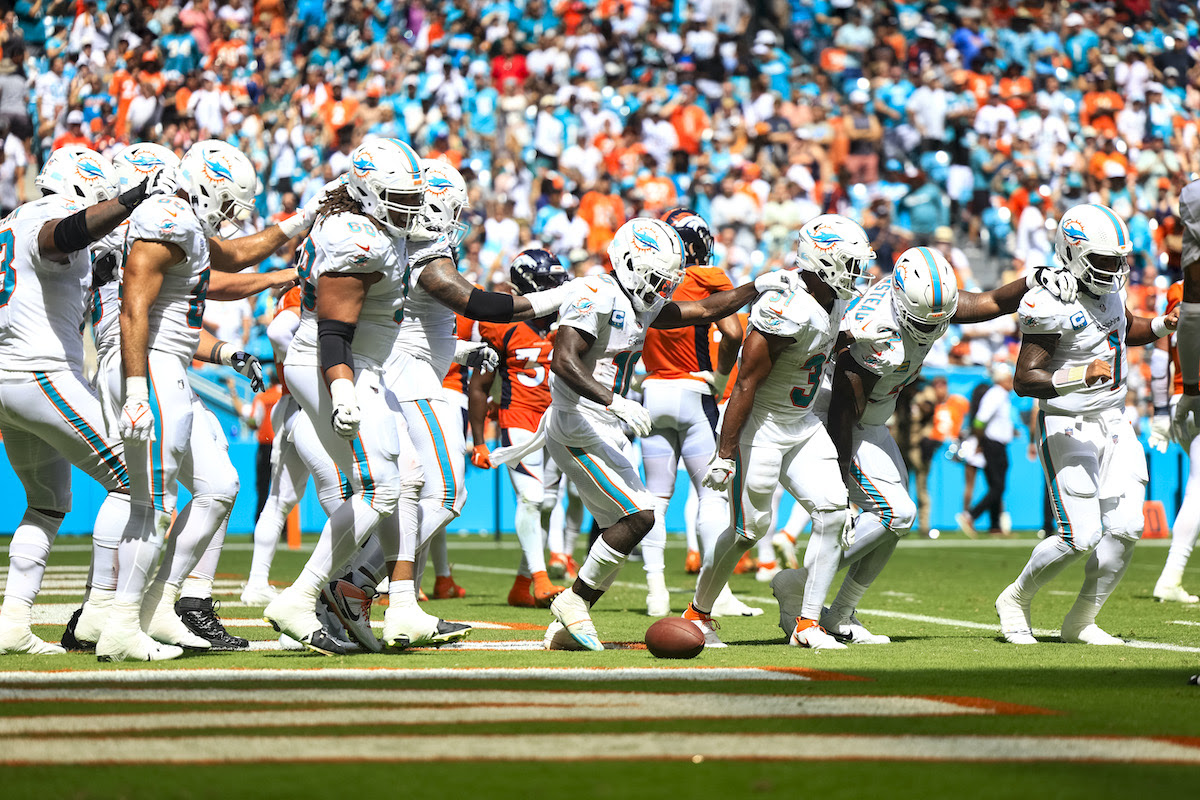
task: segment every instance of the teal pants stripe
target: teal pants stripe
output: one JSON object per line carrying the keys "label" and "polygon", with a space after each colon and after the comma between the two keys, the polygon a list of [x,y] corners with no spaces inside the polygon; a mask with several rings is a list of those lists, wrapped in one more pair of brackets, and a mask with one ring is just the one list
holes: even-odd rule
{"label": "teal pants stripe", "polygon": [[434,445],[440,471],[442,476],[443,490],[442,506],[449,510],[453,510],[457,497],[453,469],[444,434],[431,405],[427,400],[417,400],[416,405],[422,416]]}
{"label": "teal pants stripe", "polygon": [[106,465],[123,487],[128,487],[128,476],[126,468],[119,456],[106,444],[104,440],[75,410],[65,399],[53,384],[48,375],[43,372],[35,372],[35,377],[43,392],[63,417],[88,443],[96,454],[100,456]]}

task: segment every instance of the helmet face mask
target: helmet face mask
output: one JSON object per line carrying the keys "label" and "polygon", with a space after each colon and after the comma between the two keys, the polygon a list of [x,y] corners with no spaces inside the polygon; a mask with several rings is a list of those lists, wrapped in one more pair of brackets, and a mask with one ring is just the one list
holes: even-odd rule
{"label": "helmet face mask", "polygon": [[800,269],[812,272],[835,293],[839,299],[846,300],[854,295],[857,282],[866,277],[871,262],[875,257],[875,253],[864,230],[855,222],[839,215],[827,214],[815,218],[803,226],[797,236],[797,264]]}
{"label": "helmet face mask", "polygon": [[616,278],[629,297],[636,311],[645,312],[671,297],[683,278],[683,241],[673,227],[659,220],[647,218],[634,218],[620,227],[609,247],[609,255]]}
{"label": "helmet face mask", "polygon": [[1129,270],[1128,257],[1132,250],[1128,229],[1123,221],[1108,207],[1098,204],[1083,204],[1069,209],[1060,220],[1055,236],[1054,262],[1071,272],[1085,291],[1097,297],[1122,290],[1126,284]]}

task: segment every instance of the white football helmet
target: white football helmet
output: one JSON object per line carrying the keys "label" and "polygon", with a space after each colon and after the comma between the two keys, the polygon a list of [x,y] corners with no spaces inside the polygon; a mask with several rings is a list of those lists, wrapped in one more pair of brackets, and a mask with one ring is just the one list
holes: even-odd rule
{"label": "white football helmet", "polygon": [[181,163],[179,158],[173,151],[161,145],[152,143],[135,143],[124,148],[113,157],[113,164],[118,180],[118,190],[122,192],[140,185],[143,181],[153,178],[163,169],[171,170],[177,174]]}
{"label": "white football helmet", "polygon": [[117,176],[112,163],[107,157],[93,150],[77,145],[69,145],[58,149],[52,153],[35,179],[35,186],[45,194],[52,193],[79,200],[88,205],[115,198],[117,194]]}
{"label": "white football helmet", "polygon": [[1054,259],[1057,265],[1070,271],[1088,292],[1098,297],[1124,288],[1129,272],[1128,257],[1132,250],[1130,236],[1126,223],[1108,207],[1100,204],[1085,204],[1072,207],[1061,217],[1056,231]]}
{"label": "white football helmet", "polygon": [[797,264],[799,269],[812,271],[842,299],[849,299],[854,293],[856,282],[865,277],[870,263],[876,256],[865,231],[859,224],[843,216],[835,214],[825,214],[812,219],[801,228],[797,237]]}
{"label": "white football helmet", "polygon": [[348,174],[347,185],[351,197],[357,200],[365,213],[382,223],[393,235],[408,236],[413,233],[419,221],[424,202],[424,181],[419,158],[412,148],[397,139],[378,138],[365,141],[351,152],[351,168]]}
{"label": "white football helmet", "polygon": [[248,157],[228,143],[218,140],[205,140],[195,143],[183,156],[179,169],[180,186],[186,192],[207,236],[220,236],[223,222],[229,221],[240,224],[249,219],[253,211],[258,181],[254,168]]}
{"label": "white football helmet", "polygon": [[616,277],[629,296],[633,306],[639,312],[649,311],[661,300],[669,300],[684,276],[682,239],[670,224],[651,218],[634,218],[619,228],[608,248],[608,254]]}
{"label": "white football helmet", "polygon": [[956,311],[958,296],[957,280],[952,267],[940,252],[926,247],[917,247],[906,250],[897,261],[892,275],[893,289],[893,306],[898,322],[916,341],[927,344],[937,339],[943,332]]}
{"label": "white football helmet", "polygon": [[466,183],[457,169],[445,161],[421,158],[420,163],[424,185],[424,205],[412,234],[413,238],[423,240],[434,240],[444,234],[449,236],[451,243],[455,246],[459,245],[468,231],[466,223],[460,221],[460,216],[469,206]]}

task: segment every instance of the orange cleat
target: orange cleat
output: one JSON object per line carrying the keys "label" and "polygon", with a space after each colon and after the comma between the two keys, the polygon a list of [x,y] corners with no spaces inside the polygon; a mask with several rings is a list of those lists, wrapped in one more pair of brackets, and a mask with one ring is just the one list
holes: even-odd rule
{"label": "orange cleat", "polygon": [[741,557],[734,569],[734,574],[744,574],[756,571],[758,566],[757,559],[748,552]]}
{"label": "orange cleat", "polygon": [[532,582],[532,578],[518,575],[515,579],[514,583],[507,597],[507,605],[522,608],[535,608],[537,604],[531,592]]}
{"label": "orange cleat", "polygon": [[701,557],[699,552],[695,550],[688,550],[685,561],[685,572],[688,574],[698,574],[701,568]]}
{"label": "orange cleat", "polygon": [[546,571],[534,573],[533,578],[533,595],[537,608],[549,608],[554,598],[559,594],[565,590],[565,587],[555,585],[550,580]]}
{"label": "orange cleat", "polygon": [[435,580],[434,591],[433,595],[434,599],[460,599],[466,596],[466,591],[455,583],[452,575],[445,576],[437,576]]}
{"label": "orange cleat", "polygon": [[566,572],[564,576],[565,580],[573,581],[577,579],[579,570],[579,567],[572,555],[566,555],[567,565]]}
{"label": "orange cleat", "polygon": [[560,553],[551,553],[547,565],[547,572],[550,578],[561,579],[566,576],[568,555]]}
{"label": "orange cleat", "polygon": [[428,602],[429,598],[422,588],[421,590],[418,590],[418,602]]}

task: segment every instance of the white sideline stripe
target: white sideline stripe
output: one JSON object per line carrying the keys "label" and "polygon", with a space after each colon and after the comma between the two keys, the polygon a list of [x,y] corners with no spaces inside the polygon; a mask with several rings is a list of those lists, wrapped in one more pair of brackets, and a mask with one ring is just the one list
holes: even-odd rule
{"label": "white sideline stripe", "polygon": [[727,733],[529,734],[422,736],[401,735],[323,736],[214,736],[75,738],[15,738],[4,743],[0,764],[90,764],[374,761],[383,762],[443,761],[540,761],[544,762],[669,760],[699,762],[705,760],[1035,762],[1079,762],[1200,764],[1200,747],[1147,737],[921,736],[797,734],[743,734]]}
{"label": "white sideline stripe", "polygon": [[[463,641],[446,644],[438,647],[419,647],[410,649],[423,652],[435,650],[444,651],[451,650],[490,651],[539,651],[544,649],[543,640],[504,640],[482,641]],[[250,651],[280,651],[285,650],[278,639],[251,641],[249,647]],[[609,642],[604,644],[606,649],[636,649],[622,644]],[[292,652],[305,652],[303,648]]]}
{"label": "white sideline stripe", "polygon": [[1189,626],[1200,626],[1200,622],[1194,621],[1178,620],[1174,620],[1169,624],[1175,624]]}
{"label": "white sideline stripe", "polygon": [[133,669],[89,670],[52,672],[22,671],[0,672],[0,685],[62,685],[92,683],[180,683],[204,681],[237,683],[263,681],[389,681],[454,679],[459,680],[518,680],[659,681],[688,680],[708,682],[736,680],[787,681],[812,681],[811,676],[796,672],[756,668],[656,667],[618,668],[439,668],[423,669],[403,668],[221,669],[168,669],[153,671],[137,669],[135,664]]}
{"label": "white sideline stripe", "polygon": [[[428,693],[397,693],[384,705],[395,706],[382,719],[376,701],[362,693],[349,702],[371,704],[367,707],[273,710],[219,710],[0,717],[0,737],[51,734],[105,734],[128,732],[230,728],[285,728],[352,725],[377,726],[382,721],[394,725],[514,722],[564,722],[582,720],[609,720],[852,717],[975,716],[990,714],[993,710],[924,697],[886,696],[807,696],[773,697],[765,704],[761,695],[688,695],[637,693],[612,694],[548,693],[538,698],[528,695],[513,698],[502,692],[485,692],[429,698]],[[307,699],[296,698],[295,702],[308,705]],[[220,702],[249,702],[232,698]]]}

